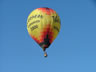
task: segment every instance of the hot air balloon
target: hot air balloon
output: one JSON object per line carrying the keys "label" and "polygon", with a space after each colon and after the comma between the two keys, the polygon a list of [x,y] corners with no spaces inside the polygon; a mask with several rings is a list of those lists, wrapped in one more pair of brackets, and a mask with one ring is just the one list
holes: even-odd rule
{"label": "hot air balloon", "polygon": [[53,9],[45,7],[44,8],[42,7],[43,8],[38,8],[32,11],[29,15],[27,21],[27,29],[29,34],[32,38],[33,39],[38,43],[36,44],[39,44],[41,48],[42,48],[44,52],[44,56],[47,57],[46,49],[49,47],[54,40],[58,34],[60,30],[60,19],[57,13]]}

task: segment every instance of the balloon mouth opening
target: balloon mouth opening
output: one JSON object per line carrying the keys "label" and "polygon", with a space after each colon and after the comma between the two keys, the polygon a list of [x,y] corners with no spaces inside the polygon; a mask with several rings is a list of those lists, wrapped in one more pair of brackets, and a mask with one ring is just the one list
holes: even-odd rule
{"label": "balloon mouth opening", "polygon": [[41,48],[47,48],[51,45],[49,44],[48,44],[43,43],[39,44]]}
{"label": "balloon mouth opening", "polygon": [[46,49],[47,48],[42,48],[45,53]]}

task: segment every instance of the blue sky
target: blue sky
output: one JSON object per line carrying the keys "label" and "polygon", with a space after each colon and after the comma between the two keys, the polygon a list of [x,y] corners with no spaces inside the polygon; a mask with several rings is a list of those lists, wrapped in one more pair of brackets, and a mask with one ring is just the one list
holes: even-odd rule
{"label": "blue sky", "polygon": [[[0,72],[96,72],[96,0],[0,0]],[[48,54],[48,57],[46,58],[43,57],[43,52],[42,50],[28,34],[26,24],[27,18],[31,11],[40,7],[48,7],[53,9],[59,14],[61,21],[61,29],[59,34],[55,40],[52,44],[47,50]]]}

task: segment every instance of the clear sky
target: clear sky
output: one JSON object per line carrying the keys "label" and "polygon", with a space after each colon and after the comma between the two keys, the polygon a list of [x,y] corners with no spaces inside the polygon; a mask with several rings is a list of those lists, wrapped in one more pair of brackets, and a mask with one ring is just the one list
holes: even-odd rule
{"label": "clear sky", "polygon": [[[96,0],[0,0],[0,72],[96,72]],[[61,29],[59,34],[55,40],[49,48],[48,50],[47,48],[48,56],[49,57],[45,58],[43,56],[43,52],[42,50],[36,42],[32,39],[31,38],[28,33],[27,30],[26,24],[27,18],[31,11],[40,7],[48,7],[53,9],[59,14],[61,21]]]}

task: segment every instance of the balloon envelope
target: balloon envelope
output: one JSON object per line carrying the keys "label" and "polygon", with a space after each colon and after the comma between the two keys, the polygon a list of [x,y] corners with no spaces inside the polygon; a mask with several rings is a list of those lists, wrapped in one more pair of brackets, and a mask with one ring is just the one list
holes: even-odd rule
{"label": "balloon envelope", "polygon": [[29,34],[40,46],[41,47],[45,49],[49,47],[50,45],[54,40],[58,34],[60,30],[60,19],[58,15],[53,9],[49,8],[38,8],[36,9],[29,14],[27,21],[27,29]]}

